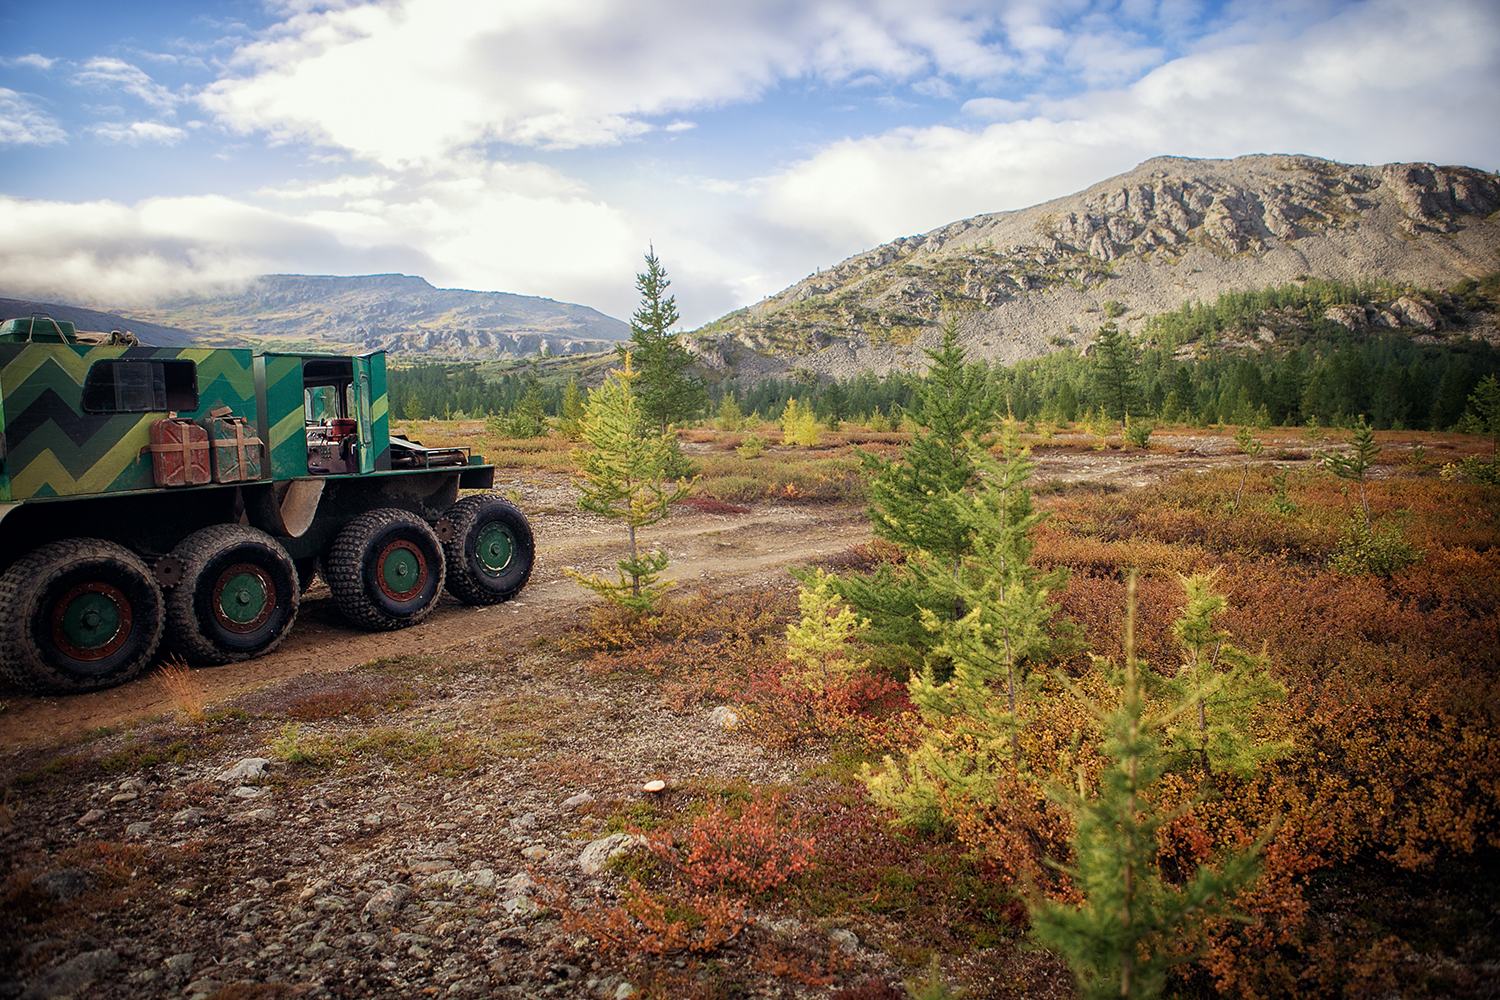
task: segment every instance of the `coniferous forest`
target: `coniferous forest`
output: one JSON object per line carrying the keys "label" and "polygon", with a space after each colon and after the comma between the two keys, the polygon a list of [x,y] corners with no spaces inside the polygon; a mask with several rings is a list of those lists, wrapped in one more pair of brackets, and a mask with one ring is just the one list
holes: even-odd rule
{"label": "coniferous forest", "polygon": [[[1171,423],[1273,426],[1348,426],[1361,414],[1377,430],[1449,430],[1461,423],[1468,397],[1483,378],[1500,371],[1500,353],[1483,340],[1456,335],[1424,336],[1423,330],[1354,330],[1326,317],[1330,306],[1363,306],[1408,292],[1378,282],[1348,283],[1310,279],[1278,287],[1223,295],[1212,304],[1190,303],[1176,311],[1144,317],[1101,318],[1099,333],[1086,352],[1065,350],[1011,366],[993,366],[987,376],[1010,414],[1022,421],[1072,422],[1094,410],[1107,419],[1155,419]],[[504,415],[515,411],[534,377],[546,415],[560,416],[570,377],[587,389],[604,377],[608,357],[580,375],[577,360],[552,359],[532,365],[426,363],[397,368],[391,374],[392,412],[399,418]],[[713,411],[731,394],[741,412],[775,420],[793,398],[825,422],[898,420],[915,403],[914,375],[862,373],[846,380],[821,381],[810,372],[798,371],[786,378],[769,378],[745,388],[732,379],[707,386],[706,409]],[[1500,311],[1500,273],[1478,281],[1465,281],[1445,294],[1424,293],[1452,314],[1455,300],[1471,311]]]}

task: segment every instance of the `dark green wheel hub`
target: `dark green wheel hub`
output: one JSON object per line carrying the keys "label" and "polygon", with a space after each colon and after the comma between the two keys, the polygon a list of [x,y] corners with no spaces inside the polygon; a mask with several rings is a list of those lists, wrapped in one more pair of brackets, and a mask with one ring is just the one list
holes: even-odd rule
{"label": "dark green wheel hub", "polygon": [[491,522],[480,528],[476,548],[476,557],[482,571],[491,576],[500,576],[510,564],[514,556],[515,544],[513,535],[509,528],[502,524]]}
{"label": "dark green wheel hub", "polygon": [[104,658],[119,649],[128,636],[131,623],[130,604],[122,591],[110,584],[96,581],[77,585],[69,589],[54,606],[52,617],[53,642],[67,655],[78,660],[92,660]]}
{"label": "dark green wheel hub", "polygon": [[276,606],[275,586],[264,568],[250,563],[240,563],[227,568],[216,581],[212,599],[212,612],[219,625],[232,632],[244,634],[256,630],[269,618]]}
{"label": "dark green wheel hub", "polygon": [[397,539],[384,548],[380,556],[377,574],[380,587],[392,600],[402,601],[411,599],[426,585],[428,569],[426,559],[414,543],[405,539]]}

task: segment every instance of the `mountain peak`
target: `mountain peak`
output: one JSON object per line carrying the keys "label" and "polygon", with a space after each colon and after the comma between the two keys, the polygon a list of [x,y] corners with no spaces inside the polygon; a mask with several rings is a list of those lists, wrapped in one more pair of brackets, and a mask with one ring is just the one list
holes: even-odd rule
{"label": "mountain peak", "polygon": [[975,216],[865,251],[698,331],[694,338],[707,365],[733,365],[750,380],[800,367],[841,378],[862,369],[889,371],[920,366],[920,347],[935,344],[942,321],[955,317],[971,358],[1011,363],[1067,346],[1082,348],[1092,338],[1106,307],[1142,317],[1231,291],[1284,283],[1303,276],[1344,280],[1378,277],[1398,283],[1441,286],[1494,271],[1500,246],[1500,178],[1485,171],[1423,163],[1353,165],[1297,154],[1258,154],[1218,160],[1160,156],[1073,195],[1023,209]]}

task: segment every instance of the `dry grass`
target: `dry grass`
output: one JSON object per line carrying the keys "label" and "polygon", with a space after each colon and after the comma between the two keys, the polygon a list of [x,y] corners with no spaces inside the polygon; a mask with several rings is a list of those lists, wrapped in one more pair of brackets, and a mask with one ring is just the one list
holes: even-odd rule
{"label": "dry grass", "polygon": [[204,689],[193,670],[178,656],[174,654],[165,661],[154,676],[155,683],[171,700],[175,709],[188,721],[195,724],[202,724],[205,714]]}

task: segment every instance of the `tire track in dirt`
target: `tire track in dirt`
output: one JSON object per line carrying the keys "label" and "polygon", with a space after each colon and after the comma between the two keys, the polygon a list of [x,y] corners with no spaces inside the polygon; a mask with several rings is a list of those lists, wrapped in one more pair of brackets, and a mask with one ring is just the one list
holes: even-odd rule
{"label": "tire track in dirt", "polygon": [[[248,662],[194,671],[209,706],[268,684],[309,672],[337,672],[385,657],[438,654],[462,645],[522,632],[534,636],[558,631],[596,598],[564,575],[565,565],[586,573],[608,573],[623,553],[623,529],[551,501],[567,501],[567,487],[551,484],[529,491],[545,502],[538,513],[529,515],[537,541],[537,563],[528,586],[517,599],[489,608],[466,607],[445,593],[431,616],[419,626],[390,633],[366,633],[347,624],[335,608],[326,586],[319,581],[304,597],[294,630],[275,652]],[[666,546],[672,557],[667,575],[687,590],[707,585],[732,588],[785,580],[785,569],[868,540],[871,534],[863,510],[820,505],[756,504],[749,514],[704,514],[686,507],[676,508],[671,518],[643,533],[645,544]],[[129,683],[104,691],[61,697],[34,696],[12,688],[0,688],[0,749],[10,750],[33,742],[56,742],[100,728],[171,712],[174,704],[148,672]]]}

